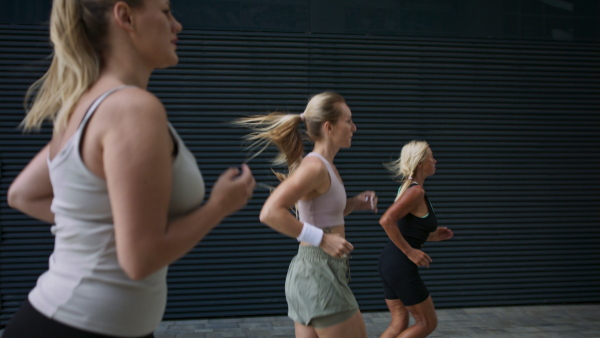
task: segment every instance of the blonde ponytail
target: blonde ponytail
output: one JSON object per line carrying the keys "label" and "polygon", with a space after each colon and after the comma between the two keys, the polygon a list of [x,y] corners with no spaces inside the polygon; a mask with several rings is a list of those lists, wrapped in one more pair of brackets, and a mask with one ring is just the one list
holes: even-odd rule
{"label": "blonde ponytail", "polygon": [[[261,148],[249,159],[252,159],[260,154],[271,144],[275,144],[280,151],[272,163],[278,165],[287,165],[289,174],[293,173],[300,164],[303,157],[303,149],[302,136],[299,130],[299,126],[302,117],[298,114],[288,114],[280,112],[274,112],[267,115],[256,115],[235,120],[233,123],[239,126],[248,128],[255,131],[243,137],[251,143],[250,149]],[[274,172],[281,182],[288,176],[286,174]]]}
{"label": "blonde ponytail", "polygon": [[395,178],[400,178],[401,186],[394,201],[397,201],[411,184],[417,168],[418,164],[422,163],[426,158],[429,147],[428,143],[425,141],[415,141],[413,140],[403,146],[400,157],[396,160],[388,163],[384,163],[384,165],[389,171],[393,173]]}
{"label": "blonde ponytail", "polygon": [[[21,125],[25,130],[38,129],[46,119],[54,122],[54,135],[60,133],[65,129],[74,107],[82,95],[99,77],[101,65],[101,50],[103,49],[108,28],[107,14],[117,0],[54,0],[50,20],[50,39],[54,50],[51,64],[47,72],[28,89],[25,99],[25,107],[27,114]],[[131,7],[141,6],[143,0],[126,0]]]}
{"label": "blonde ponytail", "polygon": [[250,160],[262,153],[269,145],[274,144],[278,147],[279,152],[273,163],[279,165],[288,165],[288,174],[274,172],[278,179],[282,181],[296,170],[303,158],[304,149],[303,144],[303,136],[299,129],[300,122],[304,122],[306,126],[306,132],[308,139],[314,141],[321,138],[321,126],[326,122],[336,123],[343,112],[341,104],[345,103],[345,99],[337,93],[327,91],[311,97],[304,112],[300,114],[288,114],[280,112],[276,112],[265,115],[256,115],[235,120],[233,124],[250,129],[254,131],[243,138],[251,142],[250,149],[261,148],[250,159]]}
{"label": "blonde ponytail", "polygon": [[54,50],[52,62],[46,74],[32,85],[29,89],[26,96],[26,103],[33,94],[34,96],[29,111],[22,124],[26,130],[39,128],[44,120],[52,120],[54,124],[54,133],[60,133],[66,126],[73,108],[81,96],[98,77],[100,66],[100,61],[98,56],[87,37],[81,16],[81,6],[80,1],[66,0],[54,0],[50,22],[50,35]]}

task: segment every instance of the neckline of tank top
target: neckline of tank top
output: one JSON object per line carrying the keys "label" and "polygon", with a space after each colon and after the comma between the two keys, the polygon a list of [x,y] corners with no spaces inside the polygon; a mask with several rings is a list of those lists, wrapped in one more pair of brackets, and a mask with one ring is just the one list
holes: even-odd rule
{"label": "neckline of tank top", "polygon": [[326,163],[327,167],[328,167],[328,171],[331,170],[339,183],[343,185],[343,181],[339,175],[339,174],[334,171],[333,168],[334,164],[329,161],[322,155],[316,152],[311,152],[304,157],[307,157],[312,154],[314,157],[318,157],[319,158]]}

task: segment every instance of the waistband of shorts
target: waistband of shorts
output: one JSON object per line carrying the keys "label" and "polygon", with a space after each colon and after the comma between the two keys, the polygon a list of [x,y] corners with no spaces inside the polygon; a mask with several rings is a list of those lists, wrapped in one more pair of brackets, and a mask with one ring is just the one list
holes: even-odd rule
{"label": "waistband of shorts", "polygon": [[326,253],[322,248],[313,246],[300,245],[298,251],[298,255],[305,259],[311,259],[330,260],[342,262],[344,261],[348,261],[349,257],[341,258],[333,257]]}

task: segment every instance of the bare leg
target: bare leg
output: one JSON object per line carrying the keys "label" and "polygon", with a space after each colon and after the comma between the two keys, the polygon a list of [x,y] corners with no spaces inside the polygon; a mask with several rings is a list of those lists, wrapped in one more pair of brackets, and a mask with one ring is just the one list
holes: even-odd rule
{"label": "bare leg", "polygon": [[406,307],[415,320],[415,323],[396,337],[400,338],[421,338],[426,337],[434,331],[437,326],[437,317],[431,295],[424,301],[415,305]]}
{"label": "bare leg", "polygon": [[391,315],[391,321],[389,326],[382,334],[379,338],[394,338],[407,329],[409,322],[409,313],[407,309],[404,305],[400,299],[392,300],[387,299],[385,300]]}
{"label": "bare leg", "polygon": [[306,326],[296,322],[294,322],[295,326],[295,334],[296,338],[318,338],[318,336],[315,330],[312,326]]}
{"label": "bare leg", "polygon": [[366,327],[362,315],[359,310],[354,316],[343,322],[326,328],[320,328],[315,330],[320,338],[337,338],[341,337],[348,338],[367,338],[367,334]]}

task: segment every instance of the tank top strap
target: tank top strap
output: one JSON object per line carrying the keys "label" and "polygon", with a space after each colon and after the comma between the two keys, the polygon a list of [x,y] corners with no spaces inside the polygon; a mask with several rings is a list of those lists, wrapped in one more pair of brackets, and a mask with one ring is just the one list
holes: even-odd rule
{"label": "tank top strap", "polygon": [[[407,189],[416,185],[417,185],[419,184],[414,182],[412,183],[411,183]],[[398,195],[402,189],[402,185],[400,185],[397,191]]]}
{"label": "tank top strap", "polygon": [[333,170],[331,163],[325,158],[320,154],[315,152],[311,152],[304,157],[316,157],[322,160],[325,164],[327,168],[331,178],[337,178],[337,176]]}
{"label": "tank top strap", "polygon": [[80,124],[78,128],[80,130],[84,130],[89,120],[96,110],[101,103],[111,94],[119,90],[130,87],[134,87],[136,86],[127,85],[123,85],[111,89],[105,92],[95,100],[86,112],[83,119]]}

